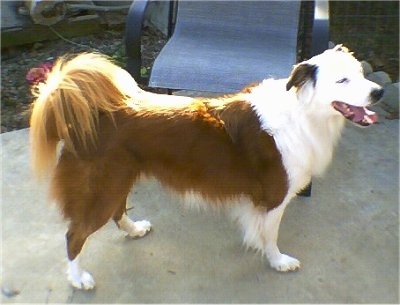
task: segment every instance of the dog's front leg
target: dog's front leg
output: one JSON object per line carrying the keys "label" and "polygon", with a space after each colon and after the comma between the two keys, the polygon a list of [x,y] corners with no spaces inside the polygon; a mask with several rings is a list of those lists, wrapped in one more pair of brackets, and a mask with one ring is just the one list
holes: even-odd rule
{"label": "dog's front leg", "polygon": [[300,266],[300,262],[296,259],[285,254],[281,253],[277,245],[278,233],[285,206],[286,205],[282,204],[275,209],[268,211],[265,217],[264,230],[265,231],[260,233],[264,234],[265,242],[264,250],[270,264],[272,268],[282,272],[297,270]]}
{"label": "dog's front leg", "polygon": [[246,245],[259,251],[266,256],[272,268],[283,272],[297,270],[300,266],[300,262],[296,259],[281,253],[277,245],[278,233],[281,220],[286,206],[290,199],[289,197],[283,201],[283,203],[274,209],[269,211],[251,204],[239,205],[234,209],[233,216],[239,223],[243,231],[243,238]]}

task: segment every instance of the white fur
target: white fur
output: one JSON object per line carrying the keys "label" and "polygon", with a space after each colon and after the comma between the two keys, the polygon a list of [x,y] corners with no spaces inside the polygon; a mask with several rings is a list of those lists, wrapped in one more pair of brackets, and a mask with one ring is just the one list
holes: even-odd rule
{"label": "white fur", "polygon": [[261,252],[261,254],[266,256],[272,268],[283,272],[295,270],[300,267],[300,263],[298,260],[280,252],[277,243],[279,227],[284,211],[291,198],[290,196],[287,196],[282,203],[276,208],[270,211],[266,211],[264,208],[256,207],[251,203],[245,204],[238,204],[233,207],[231,215],[239,224],[243,232],[243,240],[246,246]]}
{"label": "white fur", "polygon": [[[335,115],[331,117],[322,116],[306,108],[310,106],[308,101],[304,102],[298,100],[294,89],[287,92],[285,88],[287,80],[266,80],[258,87],[253,91],[250,101],[262,120],[262,127],[274,137],[277,146],[282,156],[283,162],[289,177],[289,193],[295,194],[302,189],[309,183],[312,176],[321,175],[331,161],[333,153],[333,149],[339,137],[344,124],[344,118],[340,115]],[[311,87],[307,83],[306,87]]]}
{"label": "white fur", "polygon": [[258,251],[263,255],[265,255],[270,263],[271,267],[279,271],[292,271],[300,268],[300,263],[298,260],[280,252],[277,246],[278,232],[281,219],[286,207],[293,195],[287,195],[283,202],[276,208],[267,212],[265,208],[255,207],[253,203],[246,196],[241,196],[223,204],[218,202],[211,205],[207,203],[201,195],[195,192],[187,192],[184,196],[185,205],[196,210],[211,210],[215,212],[222,210],[229,213],[233,220],[238,223],[243,233],[243,242],[248,248],[252,248]]}
{"label": "white fur", "polygon": [[[338,51],[332,50],[328,50],[321,54],[312,58],[305,62],[318,66],[318,70],[317,83],[314,89],[314,99],[312,99],[312,104],[316,105],[330,105],[332,101],[341,101],[356,106],[367,106],[370,102],[370,92],[374,89],[382,88],[377,84],[364,78],[363,70],[360,62],[347,52]],[[331,107],[321,107],[321,111],[326,110],[326,113],[337,114]],[[343,82],[337,82],[340,80],[347,80]]]}
{"label": "white fur", "polygon": [[120,229],[128,233],[129,236],[134,238],[135,237],[142,237],[148,233],[151,229],[151,224],[150,222],[146,220],[138,221],[133,221],[125,214],[123,214],[122,218],[118,221],[118,225]]}
{"label": "white fur", "polygon": [[[284,165],[289,177],[289,193],[296,193],[305,187],[312,177],[322,175],[332,160],[333,152],[345,123],[344,117],[332,107],[331,102],[336,101],[342,101],[355,106],[366,106],[370,103],[369,96],[372,90],[380,88],[376,83],[366,80],[363,76],[360,63],[348,53],[332,50],[328,50],[323,53],[305,62],[318,66],[317,77],[315,88],[311,80],[307,82],[300,88],[293,88],[286,92],[286,85],[288,79],[275,80],[271,79],[263,81],[261,85],[255,88],[250,95],[249,100],[260,117],[263,129],[273,136],[282,156]],[[344,78],[350,80],[343,83],[337,81]]]}
{"label": "white fur", "polygon": [[68,279],[73,287],[80,289],[89,290],[94,288],[95,286],[95,282],[91,274],[81,269],[79,262],[79,256],[77,256],[74,260],[70,261],[69,259],[68,263],[68,267],[67,271]]}
{"label": "white fur", "polygon": [[[367,80],[363,76],[361,66],[357,60],[348,53],[334,50],[329,50],[305,62],[318,66],[315,85],[311,79],[299,88],[291,88],[288,92],[285,87],[289,79],[275,80],[266,80],[252,90],[248,99],[259,116],[262,124],[262,128],[272,135],[281,154],[285,169],[288,175],[289,185],[288,193],[281,205],[271,211],[261,211],[251,205],[237,206],[233,213],[244,231],[244,241],[247,245],[260,251],[267,256],[271,266],[279,271],[285,271],[294,270],[300,266],[300,261],[280,253],[277,244],[279,225],[285,208],[289,201],[310,182],[312,176],[322,175],[332,159],[334,148],[338,141],[345,122],[344,117],[332,107],[331,102],[340,101],[356,106],[367,106],[370,102],[370,94],[372,90],[381,88],[376,84]],[[347,81],[340,82],[343,78]]]}
{"label": "white fur", "polygon": [[196,192],[192,191],[188,191],[182,195],[183,201],[186,209],[187,208],[192,210],[201,211],[205,211],[209,210],[212,205],[209,205],[204,199],[202,195]]}

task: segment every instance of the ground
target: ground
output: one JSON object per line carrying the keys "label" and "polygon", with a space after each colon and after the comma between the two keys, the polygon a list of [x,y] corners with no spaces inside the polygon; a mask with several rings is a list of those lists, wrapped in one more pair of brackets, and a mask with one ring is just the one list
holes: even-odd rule
{"label": "ground", "polygon": [[[111,56],[124,67],[124,52],[123,31],[116,31],[108,30],[98,33],[83,37],[79,37],[70,39],[50,41],[38,42],[34,44],[5,50],[2,50],[1,61],[1,133],[28,127],[32,97],[30,90],[30,85],[26,79],[27,72],[32,68],[36,67],[45,62],[52,61],[58,57],[67,53],[75,53],[83,51],[97,51]],[[163,34],[151,28],[145,27],[142,40],[143,56],[143,63],[144,67],[150,67],[155,57],[165,42],[165,38]]]}

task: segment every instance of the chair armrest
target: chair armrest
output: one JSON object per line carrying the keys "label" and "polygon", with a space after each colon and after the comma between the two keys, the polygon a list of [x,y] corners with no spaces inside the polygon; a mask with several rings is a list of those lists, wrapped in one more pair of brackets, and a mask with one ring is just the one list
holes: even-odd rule
{"label": "chair armrest", "polygon": [[314,16],[313,25],[312,35],[311,50],[311,56],[314,56],[323,52],[328,48],[329,38],[329,0],[315,0]]}
{"label": "chair armrest", "polygon": [[133,1],[127,15],[126,23],[125,38],[125,44],[127,60],[127,65],[126,69],[133,77],[136,81],[140,83],[142,82],[141,71],[141,40],[143,24],[147,7],[149,3],[149,0],[142,0],[138,1],[134,0]]}

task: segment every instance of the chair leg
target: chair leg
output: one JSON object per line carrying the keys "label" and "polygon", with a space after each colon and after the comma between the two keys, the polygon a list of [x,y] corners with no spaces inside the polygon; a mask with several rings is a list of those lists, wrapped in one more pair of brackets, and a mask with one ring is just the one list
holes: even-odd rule
{"label": "chair leg", "polygon": [[145,18],[146,10],[150,0],[142,0],[140,1],[134,1],[133,0],[126,19],[125,40],[125,48],[127,59],[127,65],[126,69],[133,77],[138,83],[142,83],[141,78],[141,66],[142,62],[141,57],[141,41],[143,25]]}
{"label": "chair leg", "polygon": [[310,182],[304,189],[297,193],[298,196],[307,197],[311,197],[312,184],[311,180]]}

